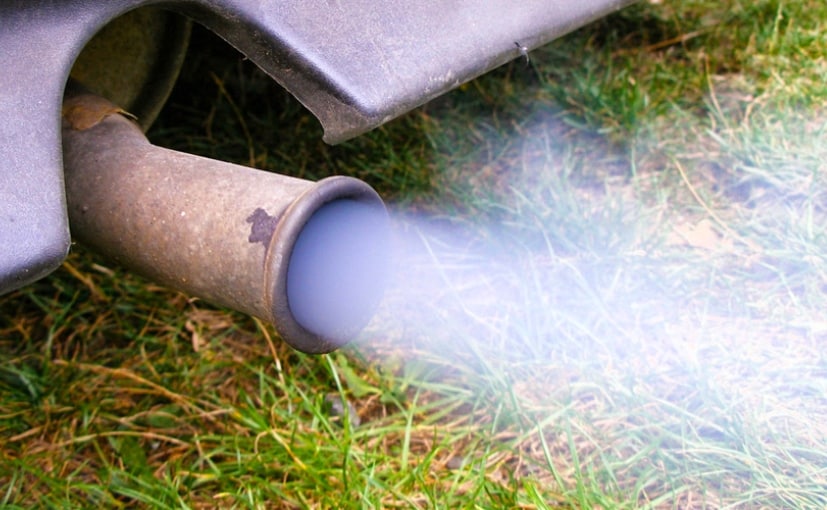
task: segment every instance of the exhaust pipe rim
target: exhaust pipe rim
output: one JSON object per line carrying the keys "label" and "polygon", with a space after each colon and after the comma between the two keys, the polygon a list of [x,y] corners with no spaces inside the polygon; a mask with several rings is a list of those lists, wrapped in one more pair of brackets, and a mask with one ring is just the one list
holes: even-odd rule
{"label": "exhaust pipe rim", "polygon": [[[319,354],[330,352],[349,342],[352,338],[340,338],[314,332],[300,324],[291,308],[288,287],[288,274],[294,249],[301,234],[313,216],[327,205],[340,200],[351,200],[374,208],[378,217],[389,222],[387,210],[382,200],[375,190],[361,180],[345,176],[333,176],[321,180],[294,200],[283,213],[277,224],[271,239],[265,264],[265,281],[272,282],[272,287],[264,298],[267,308],[272,314],[272,320],[283,339],[294,348],[306,353]],[[388,251],[389,239],[382,239],[384,233],[379,232],[376,236],[380,243],[385,242],[386,246],[377,246],[377,250]],[[349,329],[360,330],[365,324]],[[380,270],[377,278],[385,278]],[[377,304],[382,295],[377,295],[375,300]]]}

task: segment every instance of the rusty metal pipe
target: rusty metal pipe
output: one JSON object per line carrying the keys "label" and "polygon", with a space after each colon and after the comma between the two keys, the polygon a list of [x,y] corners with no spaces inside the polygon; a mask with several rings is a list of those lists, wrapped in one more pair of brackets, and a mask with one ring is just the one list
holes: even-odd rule
{"label": "rusty metal pipe", "polygon": [[315,353],[329,352],[353,338],[368,322],[384,291],[383,275],[387,262],[389,233],[386,209],[375,191],[362,181],[347,177],[330,177],[315,183],[152,146],[134,121],[112,104],[87,92],[67,95],[63,110],[64,169],[70,226],[74,238],[118,263],[160,283],[272,322],[285,341],[300,351]]}

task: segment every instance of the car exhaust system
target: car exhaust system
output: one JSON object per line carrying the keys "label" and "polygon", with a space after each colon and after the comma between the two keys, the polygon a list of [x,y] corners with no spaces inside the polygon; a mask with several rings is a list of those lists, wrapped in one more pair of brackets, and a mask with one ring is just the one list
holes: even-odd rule
{"label": "car exhaust system", "polygon": [[[130,117],[112,103],[138,115],[143,130],[147,128],[163,106],[185,58],[191,28],[200,25],[217,34],[288,91],[320,121],[326,142],[338,143],[368,131],[514,58],[524,58],[535,48],[629,4],[635,0],[522,0],[517,8],[511,0],[452,2],[449,10],[438,2],[384,2],[353,0],[332,6],[327,1],[241,0],[71,0],[1,0],[0,5],[0,223],[0,295],[10,293],[49,274],[61,265],[74,239],[163,284],[272,322],[287,342],[305,352],[327,352],[352,338],[368,321],[381,296],[389,241],[389,222],[382,202],[370,187],[354,178],[336,177],[313,183],[153,147]],[[70,77],[96,93],[65,92]]]}
{"label": "car exhaust system", "polygon": [[70,228],[74,238],[110,259],[159,283],[271,322],[287,343],[306,353],[327,353],[349,341],[368,323],[383,294],[389,254],[389,221],[383,202],[372,188],[358,179],[338,176],[312,182],[153,146],[128,114],[99,96],[69,87],[62,111],[64,173]]}

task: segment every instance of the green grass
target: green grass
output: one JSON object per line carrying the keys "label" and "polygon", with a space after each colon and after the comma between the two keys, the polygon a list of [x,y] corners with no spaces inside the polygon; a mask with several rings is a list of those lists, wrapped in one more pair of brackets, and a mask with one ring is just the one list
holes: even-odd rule
{"label": "green grass", "polygon": [[[827,260],[827,185],[827,5],[814,1],[640,2],[533,53],[529,67],[520,59],[362,137],[337,147],[325,146],[317,122],[265,77],[213,40],[209,55],[191,55],[178,89],[150,136],[163,145],[314,179],[337,173],[363,178],[407,216],[394,220],[408,249],[396,261],[411,278],[395,285],[359,344],[318,358],[289,350],[270,326],[154,285],[77,247],[60,272],[0,300],[0,507],[288,508],[823,508],[827,506]],[[347,398],[358,416],[331,414],[330,401]]]}

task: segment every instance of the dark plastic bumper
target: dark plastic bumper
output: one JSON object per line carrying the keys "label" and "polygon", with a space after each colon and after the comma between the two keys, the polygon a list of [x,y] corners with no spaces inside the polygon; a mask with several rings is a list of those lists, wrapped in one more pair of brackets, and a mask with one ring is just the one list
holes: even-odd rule
{"label": "dark plastic bumper", "polygon": [[[323,123],[325,140],[333,144],[363,133],[513,58],[625,5],[633,0],[486,0],[420,0],[398,1],[354,0],[193,0],[159,4],[202,23],[232,44],[300,100]],[[0,230],[0,293],[8,292],[48,274],[62,262],[70,245],[61,155],[60,114],[63,92],[73,63],[88,40],[110,21],[133,8],[160,3],[146,0],[6,0],[0,3]]]}

